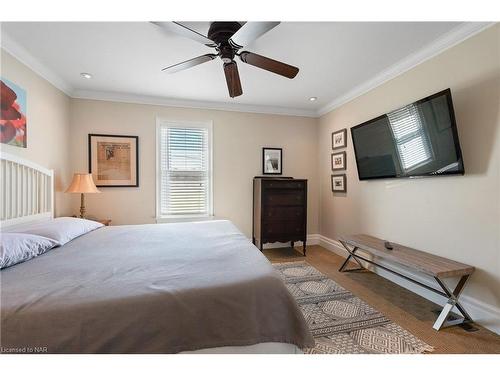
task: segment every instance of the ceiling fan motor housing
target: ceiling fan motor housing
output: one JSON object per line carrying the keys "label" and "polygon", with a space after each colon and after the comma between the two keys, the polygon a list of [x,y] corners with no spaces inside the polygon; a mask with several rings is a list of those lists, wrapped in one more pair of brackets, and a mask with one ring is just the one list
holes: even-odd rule
{"label": "ceiling fan motor housing", "polygon": [[231,46],[228,40],[243,26],[238,22],[212,22],[209,29],[208,34],[208,38],[214,41],[218,45],[217,49],[220,54],[220,56],[224,63],[230,63],[234,59],[236,52],[235,48]]}

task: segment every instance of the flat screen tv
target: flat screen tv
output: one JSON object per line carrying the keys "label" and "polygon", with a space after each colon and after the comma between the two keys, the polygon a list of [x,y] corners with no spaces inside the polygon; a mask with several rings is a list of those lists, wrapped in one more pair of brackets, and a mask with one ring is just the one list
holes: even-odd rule
{"label": "flat screen tv", "polygon": [[449,175],[453,174],[464,175],[464,167],[455,119],[450,88],[351,128],[351,132],[353,141],[359,179],[363,180],[385,178],[416,177]]}

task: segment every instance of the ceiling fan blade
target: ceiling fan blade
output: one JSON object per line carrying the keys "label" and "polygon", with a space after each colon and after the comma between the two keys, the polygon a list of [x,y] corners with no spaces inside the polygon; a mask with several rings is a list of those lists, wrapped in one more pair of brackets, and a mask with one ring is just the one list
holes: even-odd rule
{"label": "ceiling fan blade", "polygon": [[241,48],[247,45],[258,38],[262,35],[278,25],[281,22],[246,22],[229,40],[231,45],[236,48]]}
{"label": "ceiling fan blade", "polygon": [[299,68],[265,57],[257,54],[246,51],[244,51],[239,54],[241,60],[246,63],[260,68],[283,76],[291,79],[295,77],[299,71]]}
{"label": "ceiling fan blade", "polygon": [[216,54],[205,54],[183,62],[172,65],[168,67],[162,69],[163,72],[173,73],[190,68],[203,63],[210,61],[214,59],[219,55]]}
{"label": "ceiling fan blade", "polygon": [[218,45],[214,41],[199,33],[178,22],[150,22],[167,31],[175,33],[179,35],[193,40],[206,45],[210,47],[215,47]]}
{"label": "ceiling fan blade", "polygon": [[236,62],[232,61],[232,62],[224,64],[224,70],[229,93],[230,97],[233,98],[242,95],[242,89],[237,66]]}

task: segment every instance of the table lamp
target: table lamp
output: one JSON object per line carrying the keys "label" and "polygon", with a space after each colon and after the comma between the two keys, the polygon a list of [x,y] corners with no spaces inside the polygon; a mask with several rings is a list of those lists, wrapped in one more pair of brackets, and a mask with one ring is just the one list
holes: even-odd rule
{"label": "table lamp", "polygon": [[71,184],[65,192],[68,193],[80,193],[81,197],[80,218],[84,218],[85,213],[84,194],[87,193],[100,193],[95,184],[92,177],[92,174],[88,173],[75,173],[72,180]]}

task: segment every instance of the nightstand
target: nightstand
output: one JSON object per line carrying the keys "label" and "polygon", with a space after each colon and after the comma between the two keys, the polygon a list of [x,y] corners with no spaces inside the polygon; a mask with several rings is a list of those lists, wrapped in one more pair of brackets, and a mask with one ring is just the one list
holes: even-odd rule
{"label": "nightstand", "polygon": [[96,219],[94,220],[104,225],[105,226],[110,226],[112,221],[111,219]]}
{"label": "nightstand", "polygon": [[[85,217],[86,220],[90,220],[98,222],[104,225],[105,226],[111,226],[112,219],[99,219],[91,217]],[[75,215],[73,215],[71,216],[76,218],[79,216]]]}

